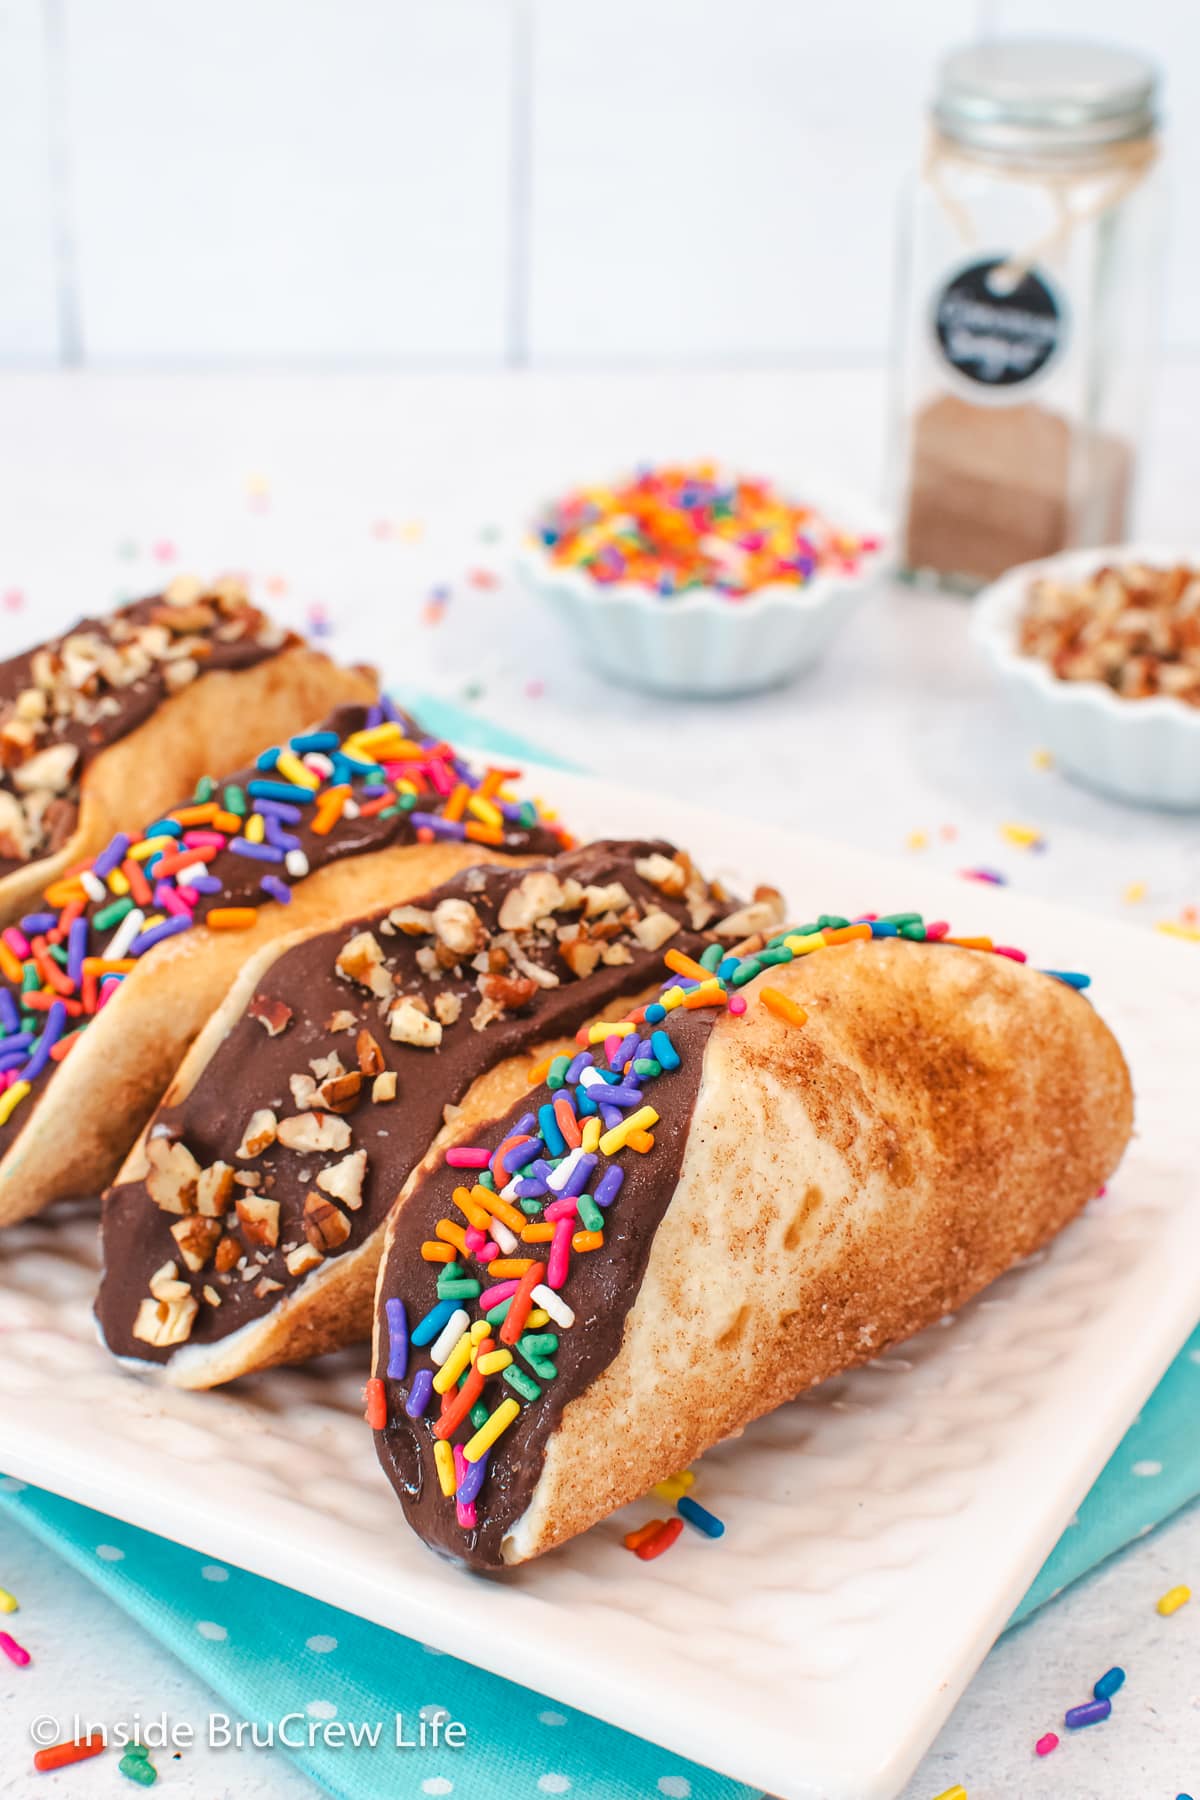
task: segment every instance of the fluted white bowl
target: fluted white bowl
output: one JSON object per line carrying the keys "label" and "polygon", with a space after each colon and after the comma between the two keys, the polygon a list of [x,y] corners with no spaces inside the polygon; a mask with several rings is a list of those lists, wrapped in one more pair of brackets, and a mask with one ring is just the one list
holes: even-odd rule
{"label": "fluted white bowl", "polygon": [[614,680],[667,695],[701,697],[733,696],[782,684],[816,663],[870,586],[885,572],[885,527],[880,513],[856,497],[817,493],[803,484],[794,489],[820,514],[848,533],[878,539],[883,549],[864,553],[858,571],[822,570],[801,588],[778,582],[741,599],[732,599],[715,588],[695,588],[678,597],[664,598],[636,583],[598,583],[584,570],[562,566],[533,538],[517,554],[517,570],[524,584],[560,617],[583,659]]}
{"label": "fluted white bowl", "polygon": [[1013,568],[977,596],[972,624],[973,636],[1028,721],[1065,771],[1082,783],[1129,802],[1183,810],[1200,808],[1200,709],[1172,697],[1123,699],[1103,682],[1060,680],[1043,660],[1020,652],[1017,626],[1032,582],[1044,577],[1078,581],[1105,566],[1139,562],[1161,567],[1184,563],[1200,568],[1200,549],[1136,543],[1066,553]]}

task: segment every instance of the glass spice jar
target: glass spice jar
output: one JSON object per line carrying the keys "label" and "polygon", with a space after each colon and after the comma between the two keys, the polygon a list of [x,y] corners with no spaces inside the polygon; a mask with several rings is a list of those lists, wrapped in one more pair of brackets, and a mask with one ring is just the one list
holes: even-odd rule
{"label": "glass spice jar", "polygon": [[941,68],[924,163],[907,202],[898,297],[893,390],[893,465],[900,473],[898,552],[904,569],[970,591],[1019,563],[1069,548],[1116,543],[1125,537],[1151,353],[1157,336],[1163,211],[1156,120],[1157,72],[1139,55],[1091,44],[1036,40],[981,43],[950,55]]}

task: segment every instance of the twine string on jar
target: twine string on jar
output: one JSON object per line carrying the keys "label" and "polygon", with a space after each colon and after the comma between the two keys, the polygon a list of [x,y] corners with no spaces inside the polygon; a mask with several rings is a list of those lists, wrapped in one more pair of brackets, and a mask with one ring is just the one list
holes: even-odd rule
{"label": "twine string on jar", "polygon": [[[997,292],[1014,290],[1038,262],[1064,254],[1072,233],[1120,206],[1149,175],[1160,155],[1156,138],[1146,137],[1105,146],[1103,156],[1054,168],[1015,160],[1009,164],[989,156],[986,166],[991,178],[1042,187],[1057,217],[1055,227],[1018,253],[1013,253],[992,274],[989,284]],[[946,177],[952,168],[979,170],[981,157],[964,150],[934,127],[928,133],[921,174],[965,247],[975,247],[980,240],[969,207],[948,188]],[[1072,206],[1072,194],[1084,185],[1094,185],[1097,175],[1111,169],[1111,178],[1079,209]]]}

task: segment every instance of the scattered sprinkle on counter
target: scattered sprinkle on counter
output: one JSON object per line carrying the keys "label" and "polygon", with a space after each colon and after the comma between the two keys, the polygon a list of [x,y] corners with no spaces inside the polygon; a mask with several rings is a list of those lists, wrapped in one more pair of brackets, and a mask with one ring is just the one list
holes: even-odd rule
{"label": "scattered sprinkle on counter", "polygon": [[1125,1670],[1119,1666],[1114,1666],[1097,1680],[1093,1688],[1093,1694],[1096,1699],[1110,1699],[1123,1686],[1126,1679]]}
{"label": "scattered sprinkle on counter", "polygon": [[1179,1585],[1165,1592],[1157,1602],[1156,1609],[1161,1616],[1168,1617],[1172,1615],[1189,1602],[1192,1597],[1190,1587],[1183,1585]]}
{"label": "scattered sprinkle on counter", "polygon": [[968,1794],[966,1788],[960,1784],[956,1784],[950,1788],[943,1791],[940,1795],[936,1796],[934,1800],[968,1800]]}
{"label": "scattered sprinkle on counter", "polygon": [[1048,1732],[1038,1739],[1035,1745],[1035,1752],[1038,1757],[1045,1757],[1054,1751],[1058,1746],[1060,1742],[1059,1736],[1053,1732]]}
{"label": "scattered sprinkle on counter", "polygon": [[628,481],[573,490],[552,505],[537,524],[537,537],[556,563],[584,571],[599,585],[626,583],[646,589],[666,601],[699,588],[716,591],[735,603],[770,585],[803,586],[823,572],[854,573],[879,547],[879,540],[840,529],[809,506],[788,500],[766,480],[719,475],[715,464],[644,466]]}
{"label": "scattered sprinkle on counter", "polygon": [[32,1660],[30,1653],[8,1633],[0,1631],[0,1648],[11,1662],[18,1667],[27,1667]]}
{"label": "scattered sprinkle on counter", "polygon": [[1009,822],[1001,825],[1000,834],[1004,841],[1018,848],[1033,850],[1043,850],[1046,846],[1046,841],[1040,831],[1035,827],[1013,822]]}
{"label": "scattered sprinkle on counter", "polygon": [[103,1752],[105,1745],[103,1734],[98,1733],[86,1738],[67,1741],[37,1751],[33,1757],[34,1767],[40,1772],[50,1772],[99,1755]]}
{"label": "scattered sprinkle on counter", "polygon": [[1109,1698],[1092,1700],[1068,1709],[1064,1715],[1064,1723],[1069,1730],[1078,1730],[1106,1720],[1112,1713],[1112,1703]]}
{"label": "scattered sprinkle on counter", "polygon": [[4,1588],[0,1588],[0,1612],[7,1613],[12,1613],[19,1610],[19,1603],[13,1594]]}

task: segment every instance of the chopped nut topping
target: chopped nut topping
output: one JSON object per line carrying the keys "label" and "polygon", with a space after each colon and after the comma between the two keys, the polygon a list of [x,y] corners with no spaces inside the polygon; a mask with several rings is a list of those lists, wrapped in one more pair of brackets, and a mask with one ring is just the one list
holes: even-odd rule
{"label": "chopped nut topping", "polygon": [[755,898],[751,903],[719,921],[714,927],[717,937],[737,939],[758,931],[770,931],[782,922],[784,915],[782,897],[776,889],[760,887],[755,890]]}
{"label": "chopped nut topping", "polygon": [[222,1226],[219,1220],[192,1215],[175,1222],[170,1228],[184,1262],[191,1271],[195,1272],[204,1267],[213,1253],[222,1234]]}
{"label": "chopped nut topping", "polygon": [[249,1015],[261,1024],[270,1037],[276,1037],[284,1031],[294,1016],[293,1010],[280,999],[258,994],[252,1000],[248,1009]]}
{"label": "chopped nut topping", "polygon": [[491,974],[480,975],[477,984],[478,988],[485,1001],[500,1011],[514,1011],[528,1005],[538,990],[538,984],[527,977],[516,977]]}
{"label": "chopped nut topping", "polygon": [[289,1075],[289,1086],[294,1104],[301,1110],[308,1108],[317,1103],[317,1083],[314,1077],[301,1071]]}
{"label": "chopped nut topping", "polygon": [[579,935],[561,944],[560,953],[577,979],[584,979],[593,974],[600,961],[603,944],[585,939]]}
{"label": "chopped nut topping", "polygon": [[231,1235],[226,1235],[220,1240],[214,1258],[214,1266],[218,1273],[227,1274],[235,1267],[242,1253],[242,1247],[237,1238]]}
{"label": "chopped nut topping", "polygon": [[236,1209],[238,1219],[246,1244],[257,1247],[273,1248],[278,1244],[280,1203],[264,1198],[252,1197],[238,1201]]}
{"label": "chopped nut topping", "polygon": [[341,950],[335,964],[338,973],[366,988],[380,998],[387,998],[393,990],[393,979],[384,964],[382,948],[371,931],[363,931],[354,935]]}
{"label": "chopped nut topping", "polygon": [[1200,570],[1193,566],[1155,567],[1138,563],[1105,567],[1077,580],[1045,578],[1032,583],[1018,628],[1020,650],[1047,663],[1058,680],[1103,682],[1123,699],[1142,699],[1164,694],[1200,708]]}
{"label": "chopped nut topping", "polygon": [[631,897],[622,883],[615,881],[603,887],[589,886],[585,889],[584,898],[586,916],[592,918],[609,911],[620,912],[631,904]]}
{"label": "chopped nut topping", "polygon": [[410,996],[403,996],[393,1006],[388,1015],[389,1033],[393,1041],[399,1042],[422,1048],[435,1048],[441,1043],[443,1032],[442,1024],[419,1010]]}
{"label": "chopped nut topping", "polygon": [[277,1131],[278,1141],[287,1148],[303,1152],[340,1151],[348,1148],[351,1140],[350,1127],[340,1118],[330,1113],[310,1111],[293,1118],[287,1118],[279,1122]]}
{"label": "chopped nut topping", "polygon": [[210,1284],[206,1283],[202,1290],[203,1297],[210,1306],[216,1307],[221,1304],[221,1297],[217,1290]]}
{"label": "chopped nut topping", "polygon": [[385,1070],[375,1077],[372,1087],[371,1096],[372,1102],[376,1104],[389,1102],[395,1100],[397,1089],[397,1076],[395,1072],[390,1070]]}
{"label": "chopped nut topping", "polygon": [[229,1206],[234,1180],[234,1172],[231,1166],[220,1160],[200,1172],[196,1184],[196,1209],[199,1214],[211,1217],[220,1217]]}
{"label": "chopped nut topping", "polygon": [[432,912],[409,905],[405,905],[393,909],[388,916],[389,922],[406,936],[432,935],[434,931],[434,917]]}
{"label": "chopped nut topping", "polygon": [[184,1144],[161,1137],[152,1137],[147,1144],[147,1156],[150,1166],[146,1179],[146,1188],[151,1198],[164,1211],[179,1214],[193,1214],[197,1205],[197,1185],[201,1170],[198,1162]]}
{"label": "chopped nut topping", "polygon": [[361,1097],[362,1075],[357,1071],[338,1073],[325,1080],[318,1089],[319,1104],[329,1111],[340,1114],[350,1113],[357,1106]]}
{"label": "chopped nut topping", "polygon": [[309,1244],[324,1254],[344,1243],[350,1234],[350,1223],[342,1212],[330,1201],[315,1193],[310,1193],[305,1200],[303,1226]]}
{"label": "chopped nut topping", "polygon": [[552,871],[545,869],[528,871],[517,885],[507,893],[499,911],[498,922],[501,930],[505,932],[527,930],[541,917],[551,914],[562,906],[566,898],[564,889]]}
{"label": "chopped nut topping", "polygon": [[680,928],[679,922],[670,914],[663,910],[656,910],[648,913],[633,926],[633,933],[641,947],[650,952],[655,951],[677,933]]}
{"label": "chopped nut topping", "polygon": [[198,1302],[191,1294],[171,1301],[160,1301],[149,1297],[141,1302],[132,1327],[132,1335],[156,1348],[167,1348],[186,1341],[190,1335],[198,1309]]}
{"label": "chopped nut topping", "polygon": [[282,1290],[283,1284],[271,1277],[263,1276],[258,1282],[253,1291],[256,1298],[263,1299],[267,1298],[271,1293]]}
{"label": "chopped nut topping", "polygon": [[325,1193],[339,1200],[353,1211],[360,1209],[367,1162],[366,1150],[359,1150],[320,1171],[316,1178],[316,1185]]}
{"label": "chopped nut topping", "polygon": [[316,1246],[309,1242],[305,1242],[288,1252],[285,1258],[285,1265],[289,1273],[294,1276],[300,1276],[309,1272],[324,1260],[323,1254]]}
{"label": "chopped nut topping", "polygon": [[252,1113],[235,1154],[239,1159],[246,1160],[259,1156],[275,1141],[278,1135],[278,1122],[275,1114],[270,1108],[259,1108]]}
{"label": "chopped nut topping", "polygon": [[475,908],[468,901],[454,897],[448,897],[439,902],[433,913],[434,930],[440,942],[458,959],[469,957],[486,943],[486,932]]}
{"label": "chopped nut topping", "polygon": [[462,1013],[463,999],[461,994],[450,990],[446,990],[438,994],[434,1001],[434,1015],[443,1026],[450,1026],[457,1022]]}
{"label": "chopped nut topping", "polygon": [[668,858],[657,851],[646,858],[638,859],[635,863],[635,871],[639,877],[668,897],[682,897],[687,884],[688,872],[676,859]]}
{"label": "chopped nut topping", "polygon": [[356,1056],[360,1073],[365,1076],[379,1074],[387,1067],[381,1047],[370,1031],[363,1029],[358,1032],[356,1040]]}
{"label": "chopped nut topping", "polygon": [[310,1059],[309,1067],[317,1081],[321,1082],[343,1074],[345,1070],[344,1065],[335,1051],[324,1056]]}
{"label": "chopped nut topping", "polygon": [[188,1284],[179,1279],[177,1263],[173,1260],[168,1260],[153,1273],[148,1284],[151,1295],[157,1300],[171,1301],[185,1297],[190,1291]]}
{"label": "chopped nut topping", "polygon": [[326,1029],[332,1032],[339,1032],[355,1029],[358,1022],[356,1014],[348,1010],[340,1010],[333,1013],[326,1022]]}

